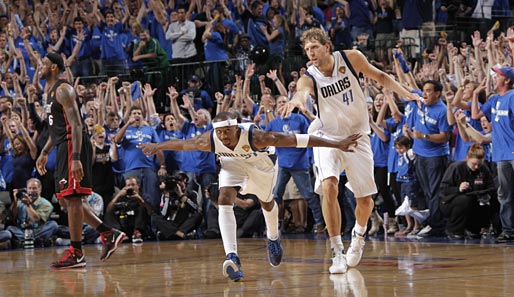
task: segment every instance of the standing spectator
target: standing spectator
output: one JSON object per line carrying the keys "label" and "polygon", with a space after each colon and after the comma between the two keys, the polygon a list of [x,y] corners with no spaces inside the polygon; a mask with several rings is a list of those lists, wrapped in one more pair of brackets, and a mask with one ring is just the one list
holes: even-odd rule
{"label": "standing spectator", "polygon": [[495,74],[493,77],[495,93],[480,109],[478,102],[478,93],[485,88],[485,80],[474,92],[472,102],[472,119],[480,119],[484,114],[492,124],[493,162],[497,162],[498,182],[499,182],[498,193],[498,199],[500,202],[500,214],[503,231],[497,238],[497,242],[509,242],[514,240],[514,216],[513,212],[514,194],[514,129],[514,93],[511,88],[514,82],[514,71],[511,67],[505,66],[506,67],[494,68]]}
{"label": "standing spectator", "polygon": [[212,113],[214,105],[211,97],[207,91],[201,88],[203,85],[201,79],[196,75],[192,75],[188,82],[188,88],[180,92],[180,94],[184,99],[184,95],[186,95],[188,100],[192,103],[195,112],[201,109],[205,109]]}
{"label": "standing spectator", "polygon": [[351,27],[351,34],[353,41],[357,41],[358,36],[362,34],[366,34],[368,38],[368,43],[373,44],[374,40],[373,29],[373,25],[376,21],[376,1],[357,0],[353,0],[349,2],[349,4],[351,13],[349,22]]}
{"label": "standing spectator", "polygon": [[154,98],[156,107],[160,110],[164,110],[165,101],[165,92],[167,83],[169,62],[165,51],[156,39],[151,37],[148,29],[145,29],[139,34],[140,40],[136,43],[132,58],[134,62],[142,61],[144,66],[151,72],[157,72],[157,75],[152,74],[146,79],[150,84],[156,86],[157,92]]}
{"label": "standing spectator", "polygon": [[437,81],[430,80],[423,83],[423,97],[424,101],[420,103],[420,107],[416,106],[414,113],[414,126],[409,128],[408,133],[410,138],[413,139],[413,150],[417,157],[416,173],[425,197],[429,211],[428,225],[418,233],[418,236],[426,237],[444,234],[444,219],[439,207],[440,203],[440,184],[449,161],[449,138],[453,128],[448,124],[446,116],[446,106],[441,99],[442,85]]}
{"label": "standing spectator", "polygon": [[100,74],[109,76],[109,77],[123,74],[126,68],[126,55],[125,48],[127,43],[125,34],[123,34],[123,25],[121,21],[116,19],[112,10],[107,10],[105,13],[105,23],[101,23],[101,52],[100,59],[101,61]]}
{"label": "standing spectator", "polygon": [[[143,113],[141,107],[133,105],[128,112],[129,118],[127,122],[117,133],[113,141],[120,145],[124,151],[125,171],[124,175],[125,179],[134,175],[138,180],[138,186],[142,188],[143,197],[150,199],[148,203],[154,209],[158,209],[159,201],[158,182],[157,173],[154,167],[154,158],[147,158],[136,146],[142,143],[157,142],[161,142],[156,132],[152,127],[144,125],[143,120]],[[160,166],[158,173],[162,175],[166,174],[166,167],[164,163],[164,158],[162,152],[156,155]]]}
{"label": "standing spectator", "polygon": [[[277,178],[274,189],[274,197],[279,207],[279,209],[283,214],[284,208],[283,196],[285,192],[287,184],[292,177],[300,193],[307,202],[312,212],[315,224],[313,228],[313,232],[320,232],[325,229],[319,198],[314,192],[310,171],[311,159],[311,152],[306,148],[284,148],[276,147],[276,153],[278,160]],[[309,121],[302,115],[293,113],[287,118],[277,117],[270,121],[266,127],[266,131],[282,132],[288,134],[306,134],[309,126]],[[277,110],[280,110],[290,100],[285,96],[279,96],[277,99]]]}
{"label": "standing spectator", "polygon": [[331,26],[330,33],[331,39],[333,43],[336,50],[347,49],[351,49],[353,40],[351,36],[349,20],[350,10],[348,2],[343,0],[343,4],[336,4],[335,11],[335,15],[332,16]]}
{"label": "standing spectator", "polygon": [[74,60],[67,63],[71,63],[71,70],[74,77],[80,76],[82,77],[87,76],[91,76],[93,73],[92,60],[91,51],[89,45],[90,38],[90,34],[89,30],[86,25],[84,20],[79,16],[74,19],[74,24],[73,29],[70,29],[67,34],[66,45],[66,51],[67,55],[71,55],[77,43],[81,43],[79,46],[80,48],[78,53]]}
{"label": "standing spectator", "polygon": [[[197,51],[194,42],[196,34],[196,28],[194,23],[186,19],[186,10],[184,6],[177,9],[177,22],[173,22],[170,24],[166,33],[166,39],[172,40],[172,47],[173,55],[172,64],[192,63],[196,60]],[[186,66],[182,75],[182,77],[191,77],[193,70]]]}
{"label": "standing spectator", "polygon": [[115,143],[106,143],[106,131],[101,125],[94,125],[94,133],[92,138],[93,152],[93,174],[95,178],[93,180],[93,191],[99,194],[103,199],[103,203],[106,207],[111,200],[112,196],[114,193],[114,174],[112,166],[112,163],[118,161],[118,151]]}
{"label": "standing spectator", "polygon": [[208,63],[208,79],[207,81],[211,90],[216,91],[222,91],[224,84],[225,70],[226,60],[228,60],[228,35],[227,28],[221,23],[212,24],[210,21],[206,26],[205,31],[202,36],[202,40],[204,43],[205,55],[205,59]]}

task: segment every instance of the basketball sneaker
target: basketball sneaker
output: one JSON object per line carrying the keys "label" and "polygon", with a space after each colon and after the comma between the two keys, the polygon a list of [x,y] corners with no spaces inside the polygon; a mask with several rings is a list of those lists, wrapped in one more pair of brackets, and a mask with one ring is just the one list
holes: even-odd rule
{"label": "basketball sneaker", "polygon": [[243,279],[243,273],[241,270],[241,266],[240,261],[236,253],[229,253],[226,258],[226,259],[223,264],[223,276],[228,277],[232,280],[235,281],[239,281],[242,277]]}
{"label": "basketball sneaker", "polygon": [[358,265],[361,259],[363,252],[365,243],[364,239],[364,235],[360,234],[357,233],[354,228],[354,230],[352,230],[352,238],[350,246],[348,250],[347,249],[346,257],[347,265],[350,267],[354,267]]}
{"label": "basketball sneaker", "polygon": [[337,250],[337,251],[333,249],[332,252],[332,264],[329,269],[330,274],[338,274],[345,273],[347,270],[346,255],[344,254],[344,250]]}
{"label": "basketball sneaker", "polygon": [[283,253],[283,249],[281,244],[280,239],[274,240],[276,241],[268,239],[267,248],[268,258],[271,265],[275,267],[280,265]]}
{"label": "basketball sneaker", "polygon": [[109,258],[121,244],[126,236],[124,232],[113,228],[112,230],[103,232],[100,235],[102,246],[101,261],[105,261],[109,259]]}
{"label": "basketball sneaker", "polygon": [[68,269],[85,267],[86,266],[86,262],[85,257],[82,252],[81,250],[74,249],[71,245],[70,248],[66,250],[66,252],[64,256],[59,260],[51,264],[51,267],[55,269]]}

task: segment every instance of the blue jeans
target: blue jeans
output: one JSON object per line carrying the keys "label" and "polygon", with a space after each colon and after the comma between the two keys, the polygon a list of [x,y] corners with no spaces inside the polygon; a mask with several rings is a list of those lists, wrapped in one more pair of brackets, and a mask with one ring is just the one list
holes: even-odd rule
{"label": "blue jeans", "polygon": [[499,161],[497,165],[498,179],[499,184],[498,193],[498,198],[500,205],[500,216],[502,227],[504,233],[510,235],[514,235],[513,208],[514,191],[513,187],[514,181],[514,160],[507,161]]}
{"label": "blue jeans", "polygon": [[307,202],[308,206],[311,210],[314,218],[315,224],[322,224],[324,223],[319,199],[314,192],[310,173],[308,169],[290,169],[282,167],[278,167],[277,179],[274,190],[274,196],[278,203],[282,201],[286,186],[291,177],[292,177],[300,193],[304,198]]}
{"label": "blue jeans", "polygon": [[123,177],[126,179],[131,176],[136,176],[139,182],[141,191],[147,197],[142,197],[150,200],[146,201],[151,205],[152,209],[157,210],[159,209],[160,197],[159,186],[159,182],[155,168],[141,168],[133,169],[123,173]]}
{"label": "blue jeans", "polygon": [[[54,221],[47,221],[47,222],[37,229],[33,231],[35,231],[34,235],[34,239],[40,238],[44,240],[49,238],[57,233],[58,228],[58,224]],[[24,230],[16,226],[8,226],[6,230],[10,232],[16,239],[20,240],[24,240]]]}
{"label": "blue jeans", "polygon": [[429,209],[429,213],[428,224],[434,229],[442,231],[445,226],[444,218],[439,208],[440,202],[439,188],[446,169],[448,165],[448,156],[428,157],[424,157],[417,155],[416,171],[417,177],[426,199],[426,204]]}

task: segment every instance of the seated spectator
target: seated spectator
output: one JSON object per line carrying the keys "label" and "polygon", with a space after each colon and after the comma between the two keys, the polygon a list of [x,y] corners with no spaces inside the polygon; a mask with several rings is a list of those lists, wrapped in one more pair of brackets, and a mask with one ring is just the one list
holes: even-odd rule
{"label": "seated spectator", "polygon": [[174,176],[164,178],[161,183],[160,187],[162,191],[160,213],[154,213],[151,218],[152,225],[157,231],[157,238],[161,240],[168,239],[188,239],[196,237],[196,230],[200,225],[202,221],[202,217],[197,202],[198,194],[194,191],[186,189],[188,178],[185,173],[181,173]]}
{"label": "seated spectator", "polygon": [[108,205],[106,211],[104,221],[114,228],[121,230],[127,234],[132,236],[132,242],[135,244],[139,244],[143,243],[143,236],[148,235],[148,217],[151,213],[151,206],[145,201],[150,201],[140,192],[140,188],[139,182],[135,176],[130,176],[125,179],[125,186],[116,194]]}
{"label": "seated spectator", "polygon": [[484,160],[484,151],[480,144],[473,144],[468,151],[467,156],[465,161],[456,162],[451,164],[446,171],[442,180],[440,188],[441,194],[441,211],[448,219],[446,226],[446,233],[450,239],[464,239],[465,236],[472,237],[477,237],[482,227],[489,226],[489,218],[491,197],[495,196],[495,188],[492,176],[488,168],[483,164]]}
{"label": "seated spectator", "polygon": [[[41,182],[35,178],[31,178],[26,183],[27,189],[14,189],[13,193],[16,199],[11,204],[10,210],[14,221],[14,225],[7,227],[6,231],[9,231],[14,241],[20,242],[25,240],[25,229],[33,230],[33,238],[29,239],[33,241],[32,246],[52,245],[50,239],[57,232],[58,226],[56,222],[49,219],[54,207],[48,200],[40,196],[42,191]],[[28,240],[25,244],[29,244]]]}
{"label": "seated spectator", "polygon": [[[248,237],[252,237],[254,233],[261,233],[264,228],[264,219],[257,196],[250,194],[243,195],[238,193],[234,203],[234,213],[236,218],[237,228],[237,238]],[[218,213],[218,196],[219,194],[218,183],[212,183],[205,193],[206,197],[213,203],[214,207],[210,208],[206,217],[208,228],[203,235],[207,238],[221,238],[221,233],[219,228]]]}

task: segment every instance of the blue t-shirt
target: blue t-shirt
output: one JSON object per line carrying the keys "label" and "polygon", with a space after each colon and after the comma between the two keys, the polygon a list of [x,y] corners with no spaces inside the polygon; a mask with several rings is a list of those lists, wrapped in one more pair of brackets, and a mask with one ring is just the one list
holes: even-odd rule
{"label": "blue t-shirt", "polygon": [[371,146],[373,154],[374,166],[375,167],[386,167],[388,162],[388,159],[389,143],[391,139],[391,133],[386,129],[384,129],[384,131],[385,135],[390,137],[390,140],[386,142],[382,141],[378,135],[374,133],[370,135]]}
{"label": "blue t-shirt", "polygon": [[498,162],[496,161],[514,160],[514,91],[511,90],[502,96],[494,95],[482,106],[482,111],[484,114],[492,124],[493,161]]}
{"label": "blue t-shirt", "polygon": [[[196,151],[184,151],[182,157],[182,165],[181,170],[185,172],[191,172],[199,174],[206,173],[216,173],[215,154],[210,152]],[[191,122],[185,120],[182,130],[185,139],[189,139],[197,136],[202,134],[207,131],[212,130],[212,124],[208,124],[207,126],[203,127],[197,127]]]}
{"label": "blue t-shirt", "polygon": [[[414,124],[415,129],[425,134],[438,134],[441,132],[452,132],[452,127],[448,124],[446,114],[446,105],[439,99],[435,104],[428,106],[421,102],[421,110],[417,106],[414,110],[415,123]],[[441,143],[437,143],[424,139],[414,139],[413,149],[416,154],[425,157],[432,157],[445,156],[449,155],[449,142]]]}
{"label": "blue t-shirt", "polygon": [[270,55],[273,56],[277,56],[284,57],[285,43],[286,45],[285,31],[283,26],[281,26],[276,29],[281,33],[276,37],[276,38],[269,42]]}
{"label": "blue t-shirt", "polygon": [[129,126],[126,131],[125,136],[121,144],[124,150],[124,158],[125,171],[127,171],[139,168],[153,168],[153,163],[155,156],[149,157],[143,154],[142,150],[136,147],[138,144],[145,143],[154,143],[161,142],[156,132],[152,127],[148,126],[143,126],[137,127],[133,126]]}
{"label": "blue t-shirt", "polygon": [[[307,169],[310,167],[309,150],[306,148],[284,147],[276,147],[276,154],[278,157],[278,166],[289,169]],[[310,123],[301,115],[292,113],[289,118],[278,117],[269,122],[266,128],[266,131],[271,131],[289,134],[306,134]]]}
{"label": "blue t-shirt", "polygon": [[371,1],[359,0],[354,0],[349,2],[351,12],[350,19],[350,25],[360,28],[368,29],[372,29],[371,18],[370,18],[373,8],[369,5],[371,5]]}
{"label": "blue t-shirt", "polygon": [[208,38],[204,45],[205,57],[205,61],[210,61],[227,60],[228,58],[227,51],[226,51],[223,38],[219,32],[211,32],[211,38]]}
{"label": "blue t-shirt", "polygon": [[410,148],[409,151],[399,156],[398,161],[397,168],[398,166],[398,171],[396,179],[396,181],[403,183],[404,183],[416,180],[415,165],[415,156]]}
{"label": "blue t-shirt", "polygon": [[6,137],[4,144],[4,150],[5,154],[2,157],[0,161],[0,165],[2,174],[6,183],[11,183],[13,176],[13,156],[12,147],[10,141]]}
{"label": "blue t-shirt", "polygon": [[[455,143],[455,149],[454,154],[452,160],[457,161],[462,161],[466,159],[468,149],[475,142],[473,141],[465,142],[461,136],[458,132]],[[482,133],[483,131],[482,127],[479,120],[475,120],[471,118],[471,112],[467,110],[462,110],[466,116],[466,120],[468,124],[478,131]],[[457,108],[453,111],[455,112],[458,110]],[[471,105],[470,101],[467,105]]]}
{"label": "blue t-shirt", "polygon": [[101,38],[101,59],[106,60],[123,60],[127,57],[124,48],[124,44],[126,44],[126,37],[123,33],[123,27],[121,22],[117,22],[114,26],[108,26],[104,23],[101,30],[102,33]]}
{"label": "blue t-shirt", "polygon": [[[171,171],[180,170],[182,161],[182,157],[183,153],[182,151],[175,151],[167,150],[163,151],[165,160],[165,164],[168,170]],[[158,137],[164,142],[173,139],[184,139],[182,131],[169,131],[159,126],[157,129]]]}
{"label": "blue t-shirt", "polygon": [[388,154],[387,165],[389,173],[394,173],[398,172],[397,163],[398,165],[398,158],[399,156],[394,146],[394,143],[397,138],[404,135],[402,129],[403,126],[406,122],[407,118],[403,115],[400,122],[396,123],[393,118],[386,119],[386,129],[390,132],[390,136]]}

